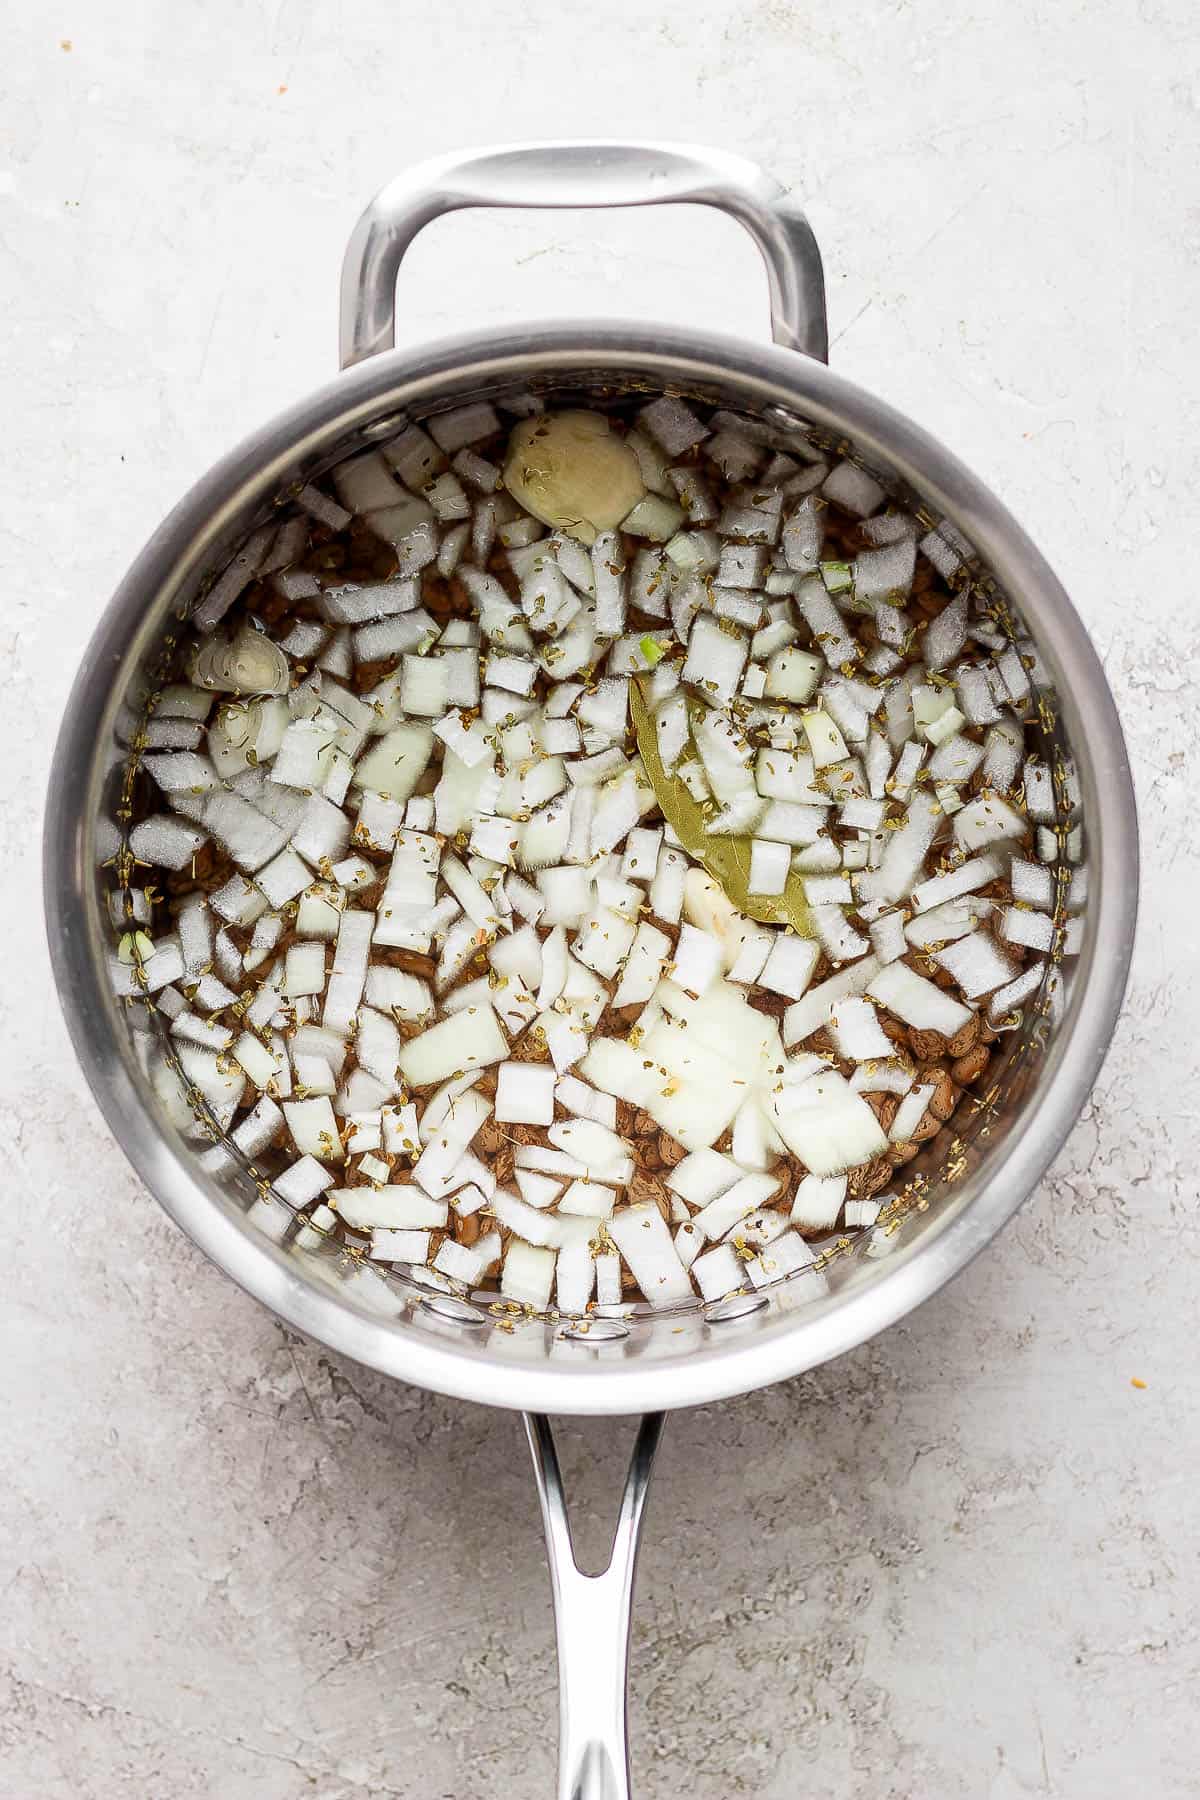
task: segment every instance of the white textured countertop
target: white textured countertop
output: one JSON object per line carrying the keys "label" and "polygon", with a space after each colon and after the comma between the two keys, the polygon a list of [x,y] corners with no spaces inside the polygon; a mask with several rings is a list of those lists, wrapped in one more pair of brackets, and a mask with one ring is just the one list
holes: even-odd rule
{"label": "white textured countertop", "polygon": [[[920,0],[490,4],[91,4],[12,12],[0,85],[0,404],[6,459],[0,515],[5,971],[0,996],[7,1292],[0,1434],[0,1792],[15,1799],[477,1800],[552,1793],[555,1683],[547,1584],[519,1421],[390,1384],[288,1334],[200,1259],[147,1198],[104,1129],[76,1071],[50,988],[37,893],[39,797],[66,688],[105,597],[161,514],[230,442],[334,369],[336,275],[346,232],[373,188],[410,161],[467,142],[587,133],[704,139],[754,155],[806,198],[827,259],[835,364],[913,414],[993,483],[1047,552],[1092,628],[1123,709],[1143,809],[1145,900],[1130,1002],[1094,1099],[1058,1164],[997,1246],[903,1327],[807,1379],[671,1421],[653,1494],[633,1648],[635,1770],[642,1797],[880,1800],[1183,1800],[1197,1791],[1200,1586],[1196,1545],[1197,953],[1196,755],[1198,690],[1196,317],[1200,314],[1200,78],[1194,10],[1181,0],[1101,0],[1087,11],[985,0],[965,11]],[[427,233],[401,280],[410,335],[521,313],[639,311],[763,334],[766,302],[754,252],[727,221],[687,215],[460,217]],[[624,1425],[574,1426],[565,1440],[593,1524],[608,1516]]]}

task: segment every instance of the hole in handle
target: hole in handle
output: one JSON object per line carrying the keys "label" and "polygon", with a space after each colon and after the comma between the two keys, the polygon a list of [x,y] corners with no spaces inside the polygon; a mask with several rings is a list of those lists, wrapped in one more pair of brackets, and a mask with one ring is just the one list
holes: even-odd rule
{"label": "hole in handle", "polygon": [[529,319],[659,321],[694,330],[731,332],[766,342],[770,337],[768,290],[763,263],[753,243],[735,221],[707,206],[675,205],[614,211],[517,209],[498,212],[472,208],[434,221],[413,242],[399,271],[396,340],[400,347],[453,331],[468,332]]}

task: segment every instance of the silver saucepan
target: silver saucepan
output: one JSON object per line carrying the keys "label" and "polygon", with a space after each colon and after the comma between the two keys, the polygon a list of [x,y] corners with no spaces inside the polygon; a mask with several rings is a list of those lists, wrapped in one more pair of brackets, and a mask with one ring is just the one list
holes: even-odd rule
{"label": "silver saucepan", "polygon": [[[644,1499],[664,1410],[713,1401],[797,1374],[852,1348],[912,1310],[965,1266],[1021,1204],[1060,1147],[1091,1088],[1109,1041],[1125,984],[1136,910],[1137,844],[1132,787],[1118,719],[1098,659],[1062,586],[1006,508],[948,450],[888,405],[829,370],[821,256],[802,210],[753,164],[698,148],[567,142],[509,147],[431,161],[384,188],[357,224],[344,263],[341,308],[341,373],[233,449],[182,500],[144,549],[100,620],[72,692],[53,764],[44,844],[48,931],[62,1003],[87,1078],[113,1132],[160,1204],[218,1266],[283,1319],[339,1352],[398,1378],[466,1399],[525,1411],[544,1517],[557,1612],[561,1700],[560,1797],[613,1800],[628,1793],[624,1680],[634,1563]],[[760,1292],[656,1315],[635,1307],[584,1330],[566,1320],[495,1318],[486,1305],[378,1272],[312,1243],[283,1203],[186,1127],[163,1087],[163,1051],[146,1012],[113,996],[109,900],[129,809],[128,750],[168,640],[199,590],[302,484],[400,425],[468,401],[527,389],[579,397],[672,390],[759,418],[784,447],[792,431],[856,457],[894,494],[949,532],[1010,631],[1032,651],[1039,685],[1033,727],[1054,773],[1056,815],[1040,845],[1059,878],[1055,943],[1040,993],[1008,1036],[996,1081],[956,1122],[950,1156],[919,1173],[880,1229],[827,1245],[814,1268]],[[395,283],[402,258],[420,228],[449,211],[472,207],[610,207],[683,202],[713,206],[739,221],[767,264],[774,345],[632,322],[536,323],[394,350]],[[601,1576],[584,1576],[574,1560],[548,1414],[643,1413],[609,1567]]]}

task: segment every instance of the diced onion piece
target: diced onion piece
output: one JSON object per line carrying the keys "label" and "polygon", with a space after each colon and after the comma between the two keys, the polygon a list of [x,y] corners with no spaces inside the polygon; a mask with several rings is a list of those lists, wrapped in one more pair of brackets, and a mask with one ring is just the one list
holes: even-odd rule
{"label": "diced onion piece", "polygon": [[426,726],[404,722],[394,727],[369,750],[356,765],[353,782],[356,787],[367,789],[401,802],[406,802],[413,792],[429,761],[432,749],[432,731]]}
{"label": "diced onion piece", "polygon": [[720,940],[709,933],[685,923],[681,926],[674,956],[673,978],[681,989],[698,995],[705,992],[720,974],[724,965],[724,957]]}
{"label": "diced onion piece", "polygon": [[768,1173],[738,1171],[738,1179],[699,1211],[692,1220],[693,1225],[711,1241],[724,1237],[739,1221],[760,1207],[773,1196],[779,1185],[778,1178]]}
{"label": "diced onion piece", "polygon": [[914,721],[918,733],[931,745],[940,745],[958,733],[965,723],[964,716],[954,704],[954,695],[951,689],[919,685],[912,691],[911,702]]}
{"label": "diced onion piece", "polygon": [[643,814],[643,799],[636,771],[631,766],[599,789],[591,825],[589,859],[616,849],[622,843]]}
{"label": "diced onion piece", "polygon": [[693,685],[710,705],[726,706],[737,690],[748,652],[747,640],[738,630],[723,623],[706,612],[697,615],[690,632],[688,654],[682,670],[682,680]]}
{"label": "diced onion piece", "polygon": [[167,814],[158,814],[141,821],[130,831],[129,846],[135,858],[142,862],[175,871],[185,868],[208,839],[208,833],[191,827]]}
{"label": "diced onion piece", "polygon": [[846,995],[864,993],[879,971],[879,960],[871,954],[807,991],[788,1009],[783,1022],[783,1042],[789,1047],[801,1042],[815,1031],[824,1027],[828,1019],[830,1003]]}
{"label": "diced onion piece", "polygon": [[968,998],[977,998],[1011,982],[1019,972],[1019,965],[1002,951],[987,931],[974,930],[932,953],[934,960],[951,974]]}
{"label": "diced onion piece", "polygon": [[595,598],[595,627],[598,637],[615,639],[624,629],[626,605],[626,562],[619,534],[607,529],[596,536],[592,549],[593,590]]}
{"label": "diced onion piece", "polygon": [[651,884],[649,899],[652,913],[658,918],[669,924],[677,923],[681,914],[686,876],[689,864],[682,851],[664,843],[659,856],[658,866]]}
{"label": "diced onion piece", "polygon": [[552,1010],[540,1015],[534,1026],[535,1031],[540,1030],[545,1038],[556,1072],[561,1076],[578,1063],[588,1050],[589,1034],[582,1020],[571,1013]]}
{"label": "diced onion piece", "polygon": [[814,767],[812,757],[803,752],[763,748],[757,754],[754,775],[757,790],[764,798],[813,807],[827,807],[829,796],[814,785]]}
{"label": "diced onion piece", "polygon": [[325,952],[323,943],[317,941],[293,944],[286,954],[283,992],[289,1000],[306,995],[313,995],[323,992],[325,984]]}
{"label": "diced onion piece", "polygon": [[476,1248],[466,1246],[451,1238],[444,1238],[432,1265],[435,1270],[466,1287],[473,1287],[481,1278],[486,1264],[485,1259]]}
{"label": "diced onion piece", "polygon": [[587,1172],[586,1167],[576,1158],[558,1150],[537,1145],[519,1145],[514,1153],[515,1166],[544,1172],[563,1178],[584,1177]]}
{"label": "diced onion piece", "polygon": [[632,536],[649,539],[653,542],[664,543],[673,537],[685,520],[683,510],[675,501],[651,493],[645,495],[620,521],[622,530]]}
{"label": "diced onion piece", "polygon": [[549,1305],[556,1262],[554,1249],[532,1245],[515,1236],[509,1242],[501,1269],[500,1292],[504,1297],[528,1306],[537,1311],[544,1311]]}
{"label": "diced onion piece", "polygon": [[1015,906],[1005,909],[1001,925],[1001,934],[1008,943],[1048,953],[1052,947],[1054,938],[1054,921],[1046,914]]}
{"label": "diced onion piece", "polygon": [[889,1132],[892,1143],[908,1142],[925,1117],[929,1102],[936,1090],[932,1084],[914,1086],[901,1100]]}
{"label": "diced onion piece", "polygon": [[751,856],[748,880],[748,893],[755,895],[766,896],[782,894],[787,883],[790,867],[790,850],[787,845],[755,837],[751,844]]}
{"label": "diced onion piece", "polygon": [[445,1202],[434,1201],[414,1186],[384,1186],[377,1188],[365,1186],[336,1189],[329,1198],[338,1216],[353,1229],[373,1231],[372,1254],[387,1260],[422,1260],[428,1241],[428,1228],[439,1228],[446,1223],[447,1209]]}
{"label": "diced onion piece", "polygon": [[[976,665],[960,663],[956,667],[955,682],[959,708],[962,716],[973,725],[987,725],[997,722],[1002,716],[993,693],[989,675],[990,665]],[[1001,683],[1001,695],[1004,691]]]}
{"label": "diced onion piece", "polygon": [[991,996],[988,1006],[989,1024],[997,1025],[1003,1022],[1009,1014],[1018,1010],[1039,989],[1045,973],[1046,964],[1040,960],[1029,965],[1014,981],[999,989]]}
{"label": "diced onion piece", "polygon": [[296,1083],[311,1094],[332,1096],[336,1091],[336,1080],[328,1063],[322,1056],[293,1051],[293,1061]]}
{"label": "diced onion piece", "polygon": [[520,655],[492,653],[486,661],[486,679],[489,685],[520,696],[528,696],[532,691],[537,674],[537,664],[529,659]]}
{"label": "diced onion piece", "polygon": [[609,1186],[577,1178],[571,1182],[561,1195],[558,1205],[559,1215],[571,1215],[593,1219],[608,1219],[613,1213],[616,1197],[614,1189]]}
{"label": "diced onion piece", "polygon": [[905,1023],[919,1030],[934,1030],[951,1037],[966,1024],[972,1016],[968,1008],[938,987],[900,962],[895,962],[880,970],[867,989],[868,994]]}
{"label": "diced onion piece", "polygon": [[846,1198],[847,1182],[845,1175],[824,1175],[808,1174],[798,1183],[790,1214],[791,1220],[801,1230],[813,1233],[833,1229]]}
{"label": "diced onion piece", "polygon": [[740,1178],[742,1172],[731,1158],[710,1148],[701,1148],[684,1157],[664,1178],[667,1186],[693,1206],[702,1208],[730,1189]]}
{"label": "diced onion piece", "polygon": [[946,580],[950,579],[961,566],[964,555],[970,555],[970,548],[954,529],[947,520],[941,526],[931,531],[919,541],[919,549]]}
{"label": "diced onion piece", "polygon": [[676,533],[665,546],[663,553],[676,570],[689,574],[703,574],[713,572],[719,564],[721,553],[721,540],[715,532],[698,529],[687,529]]}
{"label": "diced onion piece", "polygon": [[879,899],[894,903],[905,898],[919,873],[940,827],[943,815],[934,797],[921,789],[913,797],[904,820],[898,829],[889,833],[879,868],[860,880],[860,899]]}
{"label": "diced onion piece", "polygon": [[914,1078],[912,1071],[899,1061],[890,1057],[885,1060],[869,1060],[857,1066],[851,1077],[851,1085],[855,1092],[906,1094],[912,1086]]}
{"label": "diced onion piece", "polygon": [[884,490],[878,482],[858,465],[847,460],[837,463],[822,484],[822,492],[826,498],[852,514],[864,518],[874,512],[884,498]]}
{"label": "diced onion piece", "polygon": [[709,435],[708,429],[682,400],[674,396],[664,395],[645,406],[638,415],[639,423],[663,449],[670,458],[677,458]]}
{"label": "diced onion piece", "polygon": [[801,722],[812,758],[814,769],[819,770],[842,761],[847,757],[848,751],[843,736],[829,714],[819,708],[802,715]]}
{"label": "diced onion piece", "polygon": [[624,1141],[613,1131],[593,1120],[574,1118],[551,1124],[547,1132],[549,1142],[567,1155],[576,1159],[592,1178],[624,1184],[632,1177],[633,1164]]}
{"label": "diced onion piece", "polygon": [[721,886],[699,867],[689,867],[684,878],[683,910],[688,922],[717,940],[721,947],[723,964],[727,969],[736,961],[744,938],[751,928],[748,920],[733,904]]}
{"label": "diced onion piece", "polygon": [[273,1186],[276,1193],[289,1204],[298,1208],[306,1205],[334,1184],[336,1176],[312,1156],[303,1155],[274,1179]]}
{"label": "diced onion piece", "polygon": [[492,1105],[478,1090],[471,1088],[455,1096],[413,1166],[414,1179],[426,1193],[439,1200],[463,1183],[458,1170],[462,1159],[474,1138],[492,1112]]}
{"label": "diced onion piece", "polygon": [[786,1145],[814,1175],[834,1175],[865,1163],[886,1150],[889,1143],[870,1107],[835,1070],[826,1070],[795,1086],[787,1085],[769,1094],[771,1119]]}
{"label": "diced onion piece", "polygon": [[509,1048],[492,1009],[482,1007],[476,1010],[460,1012],[445,1018],[405,1044],[397,1061],[402,1078],[416,1087],[430,1086],[456,1071],[481,1067],[504,1060]]}
{"label": "diced onion piece", "polygon": [[847,996],[833,1002],[830,1013],[830,1032],[839,1055],[859,1064],[873,1059],[888,1060],[893,1053],[890,1041],[881,1029],[873,1006],[860,996]]}
{"label": "diced onion piece", "polygon": [[1029,830],[1028,821],[993,794],[985,794],[963,806],[954,819],[954,837],[961,850],[969,852],[987,848],[991,844],[1023,838]]}
{"label": "diced onion piece", "polygon": [[844,962],[866,955],[870,942],[858,932],[848,918],[844,909],[837,905],[818,905],[809,907],[809,918],[825,952],[835,962]]}
{"label": "diced onion piece", "polygon": [[745,1263],[746,1271],[755,1289],[786,1279],[812,1266],[815,1254],[796,1231],[785,1230],[754,1258]]}
{"label": "diced onion piece", "polygon": [[823,534],[820,511],[814,498],[807,495],[784,522],[780,542],[785,562],[790,570],[806,573],[816,568],[820,558]]}
{"label": "diced onion piece", "polygon": [[219,637],[213,637],[202,643],[192,659],[191,676],[198,685],[211,691],[240,694],[286,694],[290,683],[290,671],[287,657],[279,647],[262,632],[246,625],[230,643]]}
{"label": "diced onion piece", "polygon": [[759,1097],[756,1093],[743,1101],[734,1120],[732,1138],[733,1155],[740,1168],[762,1173],[774,1167],[785,1148],[777,1133],[767,1117]]}
{"label": "diced onion piece", "polygon": [[396,1083],[396,1070],[400,1044],[399,1034],[393,1019],[367,1005],[359,1008],[355,1042],[356,1058],[359,1065],[384,1085],[394,1087]]}
{"label": "diced onion piece", "polygon": [[[765,673],[764,693],[769,698],[800,704],[809,701],[816,692],[825,665],[820,658],[790,643],[774,651],[767,662]],[[845,755],[844,745],[839,755]]]}
{"label": "diced onion piece", "polygon": [[498,1083],[494,1114],[498,1121],[523,1124],[550,1125],[554,1118],[555,1071],[548,1065],[512,1061],[500,1063],[497,1072]]}
{"label": "diced onion piece", "polygon": [[907,945],[904,916],[902,912],[891,912],[882,915],[870,923],[868,930],[873,950],[880,963],[885,965],[902,957],[907,951]]}
{"label": "diced onion piece", "polygon": [[854,595],[857,602],[869,605],[879,604],[900,605],[908,595],[912,585],[915,566],[916,545],[911,538],[907,537],[891,544],[862,552],[855,558],[853,566]]}
{"label": "diced onion piece", "polygon": [[616,1104],[615,1099],[573,1076],[565,1076],[556,1083],[555,1098],[565,1109],[579,1117],[591,1119],[614,1130],[616,1123]]}
{"label": "diced onion piece", "polygon": [[985,738],[981,774],[984,785],[1003,794],[1014,787],[1020,767],[1024,743],[1024,734],[1021,726],[1010,720],[1003,720],[988,729]]}
{"label": "diced onion piece", "polygon": [[804,891],[806,900],[810,906],[829,905],[851,905],[854,897],[849,877],[841,873],[834,875],[811,875],[804,878]]}
{"label": "diced onion piece", "polygon": [[561,1179],[523,1168],[515,1168],[514,1175],[521,1197],[528,1204],[540,1210],[547,1208],[557,1200],[562,1191]]}
{"label": "diced onion piece", "polygon": [[944,874],[932,877],[916,885],[911,892],[911,903],[918,912],[927,911],[946,902],[977,891],[1000,877],[1002,868],[999,858],[993,855],[987,854],[970,859]]}
{"label": "diced onion piece", "polygon": [[590,1303],[595,1281],[595,1267],[589,1242],[585,1238],[565,1244],[558,1253],[555,1272],[555,1294],[557,1307],[560,1313],[575,1316],[583,1313]]}
{"label": "diced onion piece", "polygon": [[676,1251],[668,1228],[655,1205],[647,1203],[629,1207],[613,1215],[607,1229],[651,1307],[668,1306],[694,1297],[692,1285]]}
{"label": "diced onion piece", "polygon": [[664,964],[672,954],[671,939],[657,927],[646,921],[637,926],[621,978],[613,995],[612,1004],[615,1009],[648,1002],[658,983]]}
{"label": "diced onion piece", "polygon": [[995,902],[970,894],[958,899],[951,899],[914,917],[903,929],[906,942],[916,948],[926,950],[963,936],[995,911]]}
{"label": "diced onion piece", "polygon": [[668,773],[674,770],[688,742],[689,730],[687,704],[682,693],[674,693],[658,708],[655,717],[655,729],[658,752],[664,768]]}
{"label": "diced onion piece", "polygon": [[365,980],[369,949],[376,922],[374,913],[348,909],[341,916],[331,973],[327,986],[322,1022],[326,1029],[338,1032],[347,1031],[359,1007]]}
{"label": "diced onion piece", "polygon": [[311,1156],[321,1162],[341,1162],[344,1154],[336,1120],[330,1100],[322,1096],[306,1100],[284,1103],[283,1111],[289,1131],[298,1151],[303,1156]]}
{"label": "diced onion piece", "polygon": [[720,1244],[695,1257],[691,1264],[690,1272],[700,1290],[703,1300],[712,1302],[739,1290],[746,1282],[745,1266],[729,1245]]}
{"label": "diced onion piece", "polygon": [[947,604],[939,615],[930,622],[922,640],[922,654],[927,668],[935,672],[946,668],[963,649],[967,633],[967,595],[961,592]]}

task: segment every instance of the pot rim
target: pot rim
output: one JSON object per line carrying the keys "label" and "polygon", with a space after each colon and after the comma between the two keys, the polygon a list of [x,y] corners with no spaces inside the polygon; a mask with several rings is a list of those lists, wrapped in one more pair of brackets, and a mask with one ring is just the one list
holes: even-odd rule
{"label": "pot rim", "polygon": [[[728,336],[632,322],[557,321],[459,335],[380,354],[339,375],[244,439],[186,493],[141,551],[98,623],[73,686],[53,758],[43,840],[47,931],[60,999],[85,1077],[126,1157],[169,1215],[217,1266],[285,1321],[335,1350],[382,1372],[458,1398],[510,1408],[583,1415],[683,1407],[718,1400],[793,1376],[855,1347],[921,1304],[970,1262],[1022,1203],[1063,1144],[1099,1071],[1121,1003],[1132,947],[1137,901],[1137,829],[1132,781],[1116,708],[1087,632],[1054,574],[1006,507],[950,451],[895,409],[821,363],[784,349]],[[597,1361],[596,1366],[523,1365],[378,1314],[301,1276],[295,1259],[242,1222],[208,1177],[161,1130],[138,1084],[105,970],[101,923],[91,897],[94,823],[119,691],[110,678],[162,630],[148,618],[153,602],[249,508],[273,495],[301,456],[314,456],[380,417],[382,403],[420,416],[422,407],[503,379],[515,384],[571,371],[644,373],[660,387],[735,383],[760,404],[796,408],[811,422],[835,428],[917,488],[959,526],[1018,604],[1057,683],[1069,737],[1089,752],[1081,767],[1093,896],[1067,1011],[1021,1120],[916,1242],[898,1247],[861,1285],[767,1322],[746,1338],[691,1350],[676,1360]]]}

